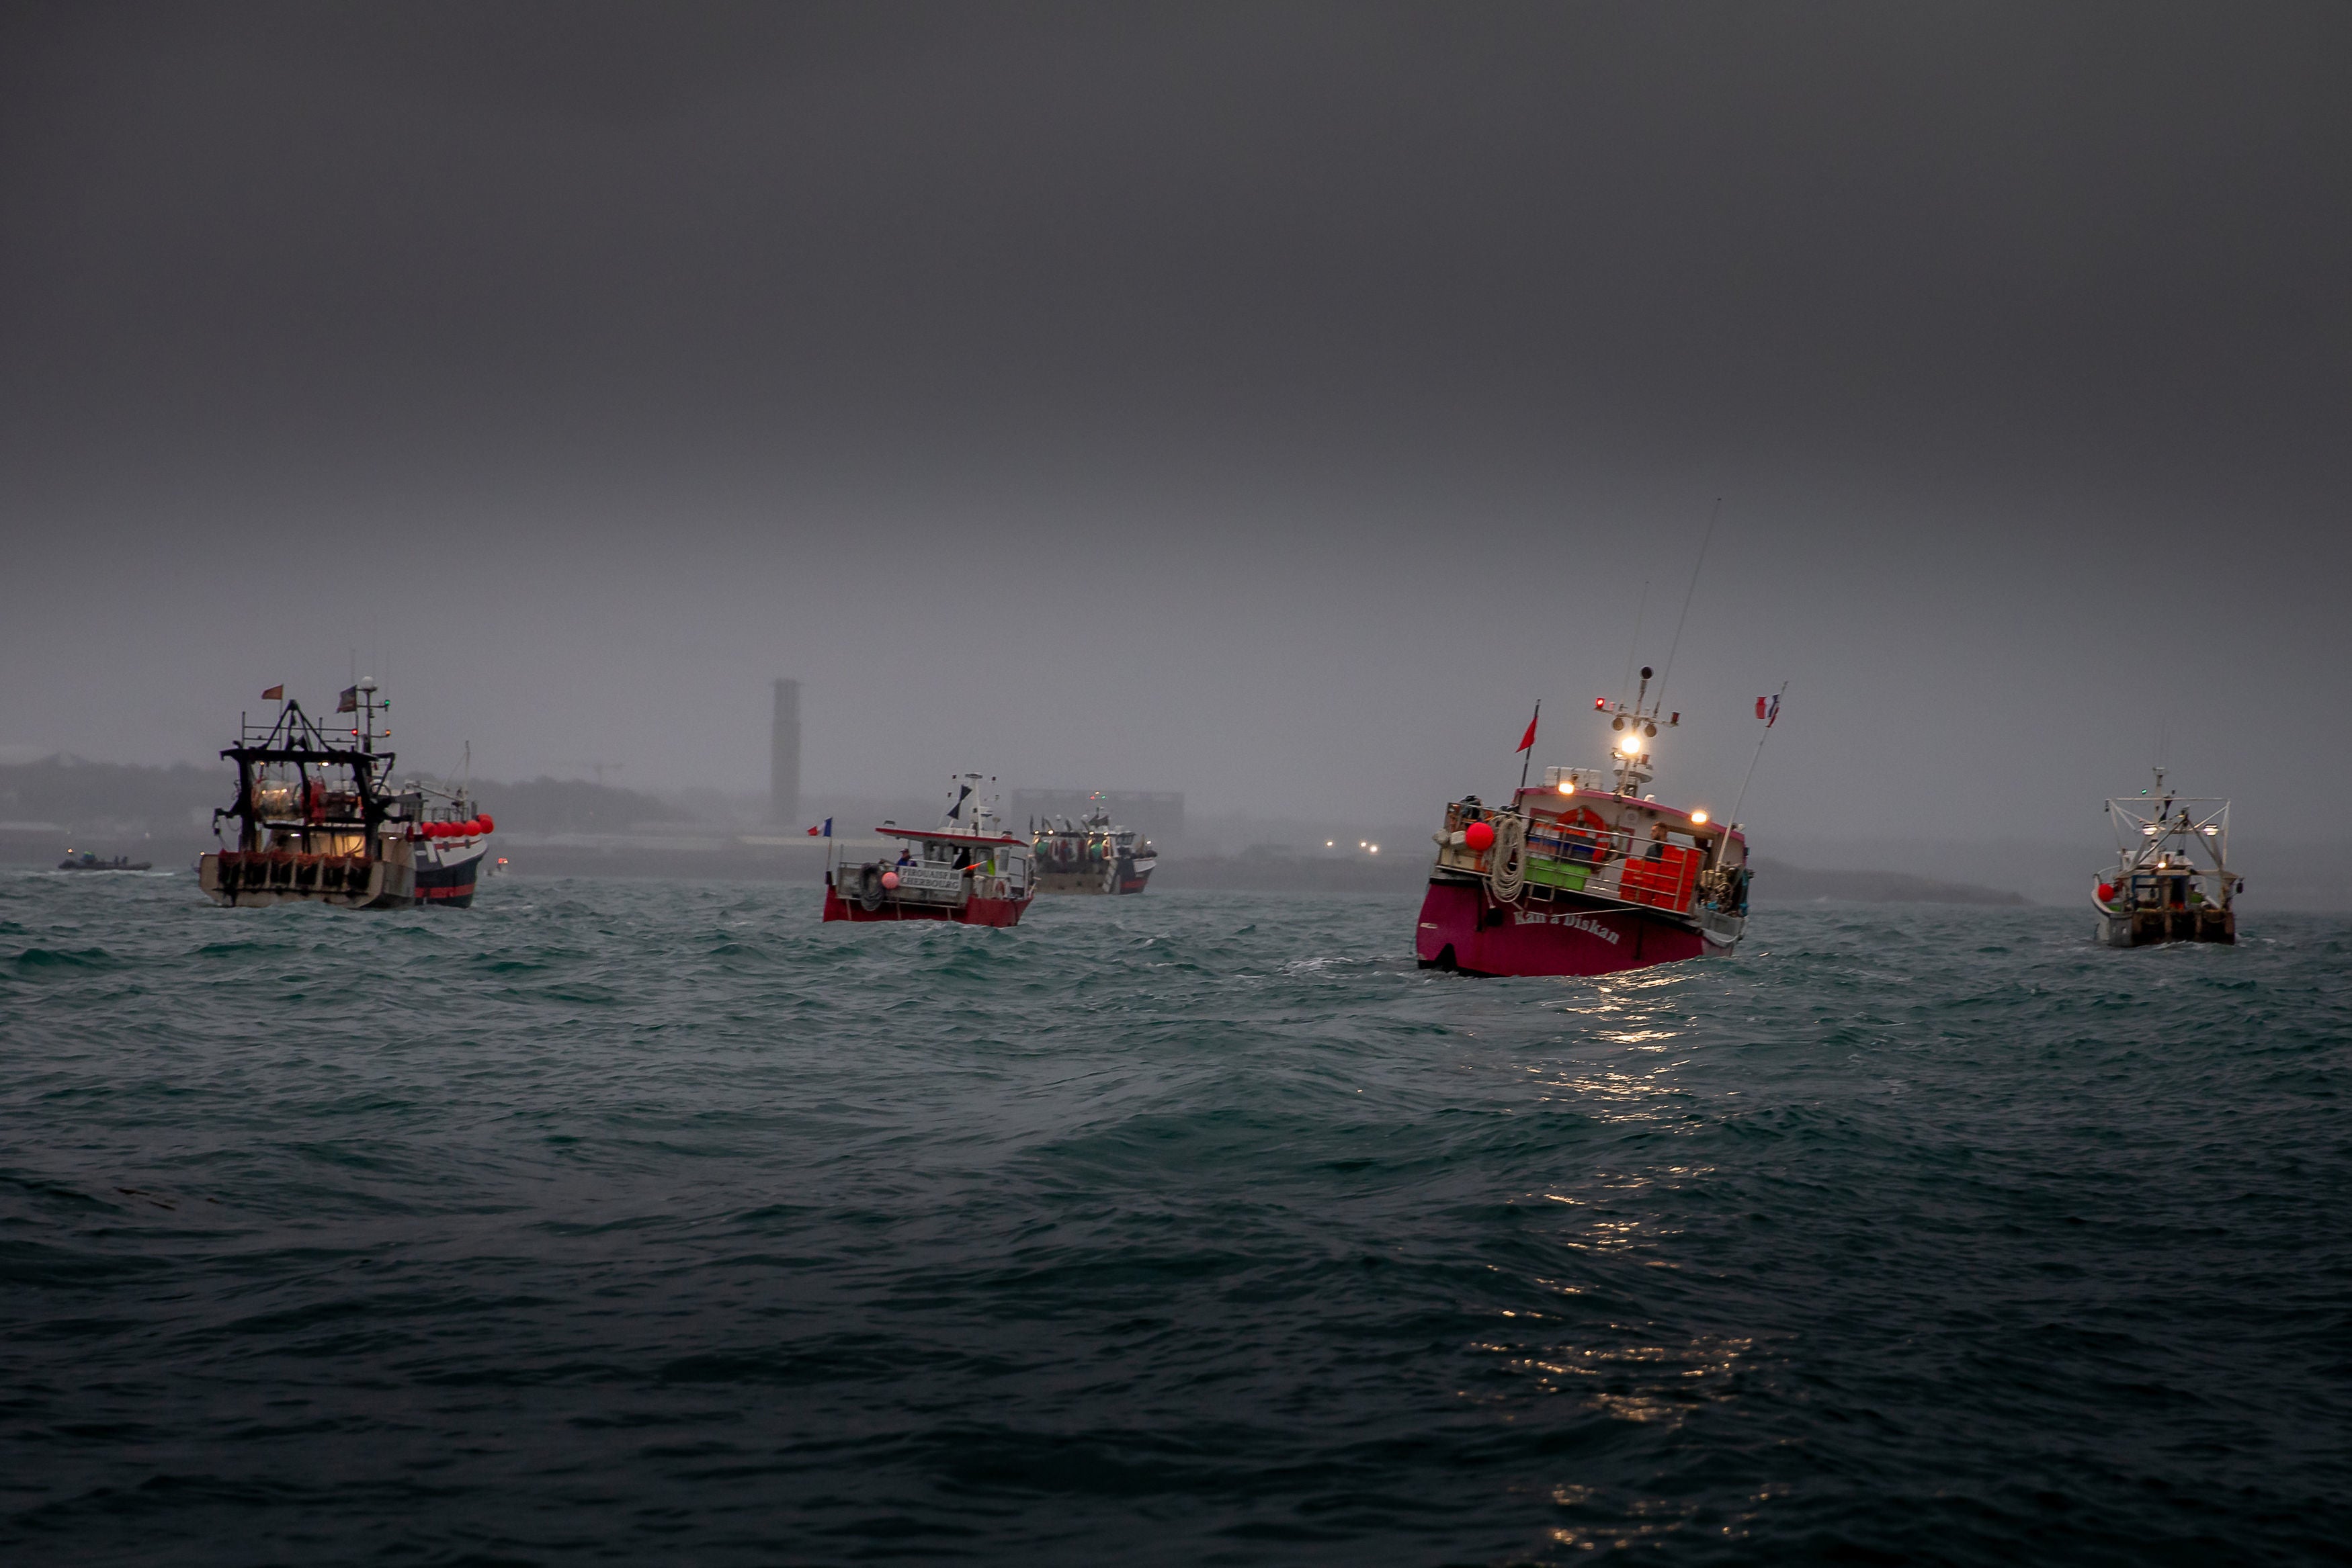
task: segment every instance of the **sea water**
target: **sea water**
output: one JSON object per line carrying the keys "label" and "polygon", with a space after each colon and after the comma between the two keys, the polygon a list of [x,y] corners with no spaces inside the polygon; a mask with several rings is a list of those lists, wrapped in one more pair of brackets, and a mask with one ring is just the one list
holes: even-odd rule
{"label": "sea water", "polygon": [[7,873],[0,886],[0,1547],[9,1563],[1253,1563],[2342,1561],[2352,1534],[2352,920],[2244,910],[2240,945],[2113,951],[2091,944],[2089,911],[1827,905],[1759,912],[1738,957],[1593,980],[1475,980],[1416,968],[1411,898],[1171,894],[1040,901],[1016,931],[820,924],[813,886],[498,881],[470,911],[216,910],[188,877]]}

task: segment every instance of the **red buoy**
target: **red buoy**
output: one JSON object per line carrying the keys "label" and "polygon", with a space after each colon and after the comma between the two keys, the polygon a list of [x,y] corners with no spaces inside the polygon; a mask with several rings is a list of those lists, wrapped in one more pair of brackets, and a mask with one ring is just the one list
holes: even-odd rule
{"label": "red buoy", "polygon": [[1465,844],[1473,850],[1482,852],[1490,848],[1495,841],[1495,831],[1487,821],[1478,821],[1471,823],[1464,830]]}
{"label": "red buoy", "polygon": [[900,879],[897,871],[886,871],[881,879],[883,887],[888,891],[894,891],[899,886]]}
{"label": "red buoy", "polygon": [[476,819],[479,831],[486,834],[494,831],[494,821],[490,815],[485,813],[480,815]]}
{"label": "red buoy", "polygon": [[2103,881],[2097,884],[2096,894],[2098,901],[2104,904],[2112,901],[2115,890],[2112,884]]}

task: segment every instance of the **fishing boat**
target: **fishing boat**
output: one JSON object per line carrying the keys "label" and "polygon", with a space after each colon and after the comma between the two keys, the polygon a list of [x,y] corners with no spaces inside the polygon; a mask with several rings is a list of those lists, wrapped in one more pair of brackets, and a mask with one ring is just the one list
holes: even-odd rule
{"label": "fishing boat", "polygon": [[2156,768],[2154,788],[2131,798],[2110,798],[2105,806],[2117,837],[2117,863],[2101,874],[2094,892],[2096,940],[2106,946],[2125,947],[2179,941],[2234,944],[2236,932],[2232,899],[2245,885],[2227,864],[2230,800],[2177,796],[2166,786],[2164,768]]}
{"label": "fishing boat", "polygon": [[1097,807],[1074,822],[1065,816],[1033,820],[1030,824],[1037,891],[1041,894],[1120,894],[1142,893],[1156,865],[1156,849],[1134,829],[1115,826],[1105,810]]}
{"label": "fishing boat", "polygon": [[438,907],[469,908],[482,873],[495,820],[474,802],[466,785],[447,792],[430,785],[412,784],[404,799],[414,801],[417,814],[413,827],[418,902]]}
{"label": "fishing boat", "polygon": [[[1547,768],[1539,786],[1528,786],[1526,767],[1507,805],[1489,806],[1473,794],[1448,804],[1416,932],[1420,967],[1481,976],[1591,976],[1732,952],[1745,931],[1750,878],[1746,838],[1736,823],[1715,823],[1706,810],[1663,803],[1643,789],[1653,780],[1651,742],[1681,719],[1648,699],[1653,672],[1645,666],[1633,704],[1595,699],[1595,711],[1608,714],[1614,737],[1610,762],[1597,768]],[[1531,752],[1536,729],[1532,722],[1519,749]]]}
{"label": "fishing boat", "polygon": [[374,747],[391,732],[377,726],[389,708],[373,680],[362,680],[341,693],[334,722],[314,720],[278,685],[263,695],[281,706],[268,726],[241,719],[239,743],[220,752],[238,769],[236,802],[213,813],[215,833],[226,820],[237,823],[236,848],[204,853],[198,862],[200,887],[217,904],[242,908],[303,901],[352,908],[399,908],[430,903],[462,907],[469,904],[484,840],[496,825],[461,795],[438,798],[417,786],[396,789],[389,783],[396,754]]}
{"label": "fishing boat", "polygon": [[935,830],[903,828],[887,820],[874,831],[887,841],[883,854],[854,862],[848,843],[833,840],[826,859],[823,916],[825,921],[950,921],[969,925],[1009,927],[1016,924],[1035,894],[1030,841],[1002,830],[992,799],[980,799],[981,774],[965,774],[953,784],[951,801]]}
{"label": "fishing boat", "polygon": [[462,777],[455,788],[413,779],[404,785],[402,799],[413,825],[416,866],[416,893],[418,903],[446,908],[469,908],[486,866],[489,834],[495,831],[495,820],[481,810],[471,794],[470,741],[465,744]]}
{"label": "fishing boat", "polygon": [[152,869],[152,862],[147,861],[131,861],[127,856],[118,855],[109,860],[102,860],[91,852],[82,852],[78,854],[69,851],[67,858],[60,862],[58,870],[75,872],[144,872]]}

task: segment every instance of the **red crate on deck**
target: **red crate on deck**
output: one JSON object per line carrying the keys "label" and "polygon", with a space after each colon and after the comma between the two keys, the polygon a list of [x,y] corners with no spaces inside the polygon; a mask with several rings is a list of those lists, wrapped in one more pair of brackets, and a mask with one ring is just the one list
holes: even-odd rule
{"label": "red crate on deck", "polygon": [[1697,852],[1667,844],[1654,860],[1638,855],[1626,861],[1620,878],[1624,897],[1630,902],[1680,911],[1686,911],[1701,862]]}

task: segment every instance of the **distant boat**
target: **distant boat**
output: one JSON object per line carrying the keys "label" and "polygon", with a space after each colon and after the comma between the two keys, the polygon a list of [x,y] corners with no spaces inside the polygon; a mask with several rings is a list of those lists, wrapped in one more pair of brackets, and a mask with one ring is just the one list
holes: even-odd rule
{"label": "distant boat", "polygon": [[78,856],[70,854],[58,864],[58,870],[82,872],[144,872],[152,869],[152,862],[147,861],[131,862],[127,857],[119,855],[110,860],[101,860],[86,851]]}
{"label": "distant boat", "polygon": [[445,796],[417,785],[397,791],[388,783],[395,755],[373,748],[389,731],[376,729],[378,713],[386,709],[373,680],[363,680],[343,692],[337,712],[353,716],[349,730],[313,720],[274,687],[264,697],[284,703],[272,725],[243,725],[239,743],[220,754],[237,767],[236,802],[214,815],[238,823],[236,847],[203,854],[198,864],[200,887],[217,904],[241,908],[307,901],[350,908],[402,908],[425,904],[458,907],[469,905],[493,821],[477,810],[463,789]]}
{"label": "distant boat", "polygon": [[1107,812],[1098,807],[1074,824],[1067,818],[1047,818],[1031,824],[1039,894],[1112,894],[1142,893],[1156,865],[1156,852],[1150,841],[1139,839],[1136,829],[1113,826]]}
{"label": "distant boat", "polygon": [[2158,768],[2154,789],[2135,798],[2111,798],[2105,804],[2118,839],[2117,864],[2102,875],[2093,896],[2098,921],[2094,936],[2104,945],[2125,947],[2177,941],[2235,943],[2234,896],[2244,884],[2227,865],[2229,800],[2175,796],[2165,785],[2163,768]]}
{"label": "distant boat", "polygon": [[469,908],[484,869],[488,846],[486,839],[495,829],[494,820],[477,807],[465,785],[449,793],[412,782],[404,797],[415,802],[417,819],[410,830],[415,841],[416,901],[436,907]]}
{"label": "distant boat", "polygon": [[955,797],[937,830],[903,829],[887,821],[875,831],[905,841],[895,862],[883,857],[853,864],[839,840],[830,845],[823,905],[823,920],[861,922],[925,920],[996,926],[1015,925],[1035,894],[1031,845],[999,827],[992,803],[977,798],[982,775],[969,773],[957,782]]}

